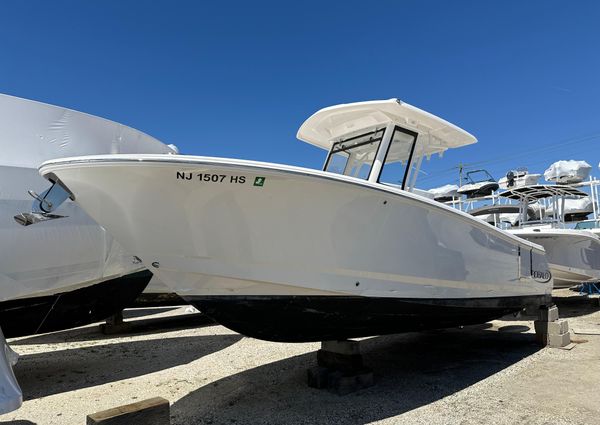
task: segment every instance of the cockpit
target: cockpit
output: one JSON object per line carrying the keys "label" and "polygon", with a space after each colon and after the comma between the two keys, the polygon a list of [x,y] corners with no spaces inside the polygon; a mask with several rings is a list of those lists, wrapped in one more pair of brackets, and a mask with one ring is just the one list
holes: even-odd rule
{"label": "cockpit", "polygon": [[476,139],[469,133],[438,117],[396,99],[375,101],[338,105],[320,110],[307,119],[299,129],[297,137],[301,140],[327,150],[328,154],[322,170],[392,186],[413,192],[423,158],[429,159],[434,154],[442,155],[447,149],[475,143]]}
{"label": "cockpit", "polygon": [[333,143],[323,170],[364,179],[369,181],[375,160],[379,157],[383,159],[378,175],[374,181],[399,187],[404,189],[407,183],[408,171],[407,166],[411,161],[414,152],[418,134],[415,132],[395,125],[390,131],[392,135],[389,143],[383,143],[386,132],[386,127],[372,130],[362,134],[342,139]]}

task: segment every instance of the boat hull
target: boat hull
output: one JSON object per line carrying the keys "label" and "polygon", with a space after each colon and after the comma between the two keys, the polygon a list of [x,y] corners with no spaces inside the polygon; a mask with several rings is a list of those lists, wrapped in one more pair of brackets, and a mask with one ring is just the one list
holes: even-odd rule
{"label": "boat hull", "polygon": [[145,270],[139,272],[111,279],[71,291],[38,297],[25,298],[0,302],[0,326],[7,338],[57,331],[85,325],[105,319],[131,305],[151,279],[152,275],[149,271]]}
{"label": "boat hull", "polygon": [[[543,250],[440,203],[390,187],[314,170],[248,161],[195,157],[121,157],[117,159],[62,161],[42,167],[41,173],[55,176],[75,194],[76,201],[171,288],[227,326],[262,339],[297,341],[368,335],[484,321],[524,307],[528,299],[542,300],[552,289]],[[283,321],[290,314],[299,327],[284,336],[279,330],[270,332],[259,317],[270,309],[261,303],[239,303],[240,297],[282,298],[291,309],[279,308],[272,311],[271,321]],[[447,307],[434,303],[438,300],[455,300],[481,306],[479,299],[498,299],[508,297],[519,301],[506,308],[493,307],[494,301],[478,310],[462,310],[455,320],[445,319]],[[327,319],[337,310],[341,319],[363,304],[370,307],[369,316],[357,319],[361,325]],[[412,300],[421,305],[428,305],[423,314],[410,323]],[[323,299],[322,312],[312,315],[312,302]],[[244,328],[225,318],[243,316]],[[376,311],[383,307],[386,313],[379,318]],[[303,318],[310,318],[315,324],[305,324]],[[430,313],[434,310],[442,311],[439,316]],[[322,326],[327,332],[316,332]]]}
{"label": "boat hull", "polygon": [[481,182],[479,183],[475,183],[462,186],[458,189],[457,193],[464,195],[468,198],[474,198],[486,196],[490,195],[500,187],[496,182]]}
{"label": "boat hull", "polygon": [[551,303],[551,296],[540,296],[467,299],[412,299],[345,296],[288,296],[190,297],[186,299],[213,320],[237,332],[250,337],[279,342],[301,342],[330,340],[436,329],[483,323],[521,310],[528,305],[538,306]]}
{"label": "boat hull", "polygon": [[546,251],[549,267],[554,279],[554,288],[565,288],[589,281],[600,281],[600,238],[591,232],[566,229],[547,229],[541,228],[537,229],[523,228],[525,229],[512,230],[511,233],[544,247]]}

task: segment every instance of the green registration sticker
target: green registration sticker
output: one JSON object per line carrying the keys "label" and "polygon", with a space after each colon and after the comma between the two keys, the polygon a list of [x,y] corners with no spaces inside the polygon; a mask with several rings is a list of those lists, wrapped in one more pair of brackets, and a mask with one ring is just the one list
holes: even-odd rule
{"label": "green registration sticker", "polygon": [[258,186],[261,187],[263,186],[265,181],[265,177],[256,177],[254,181],[254,186]]}

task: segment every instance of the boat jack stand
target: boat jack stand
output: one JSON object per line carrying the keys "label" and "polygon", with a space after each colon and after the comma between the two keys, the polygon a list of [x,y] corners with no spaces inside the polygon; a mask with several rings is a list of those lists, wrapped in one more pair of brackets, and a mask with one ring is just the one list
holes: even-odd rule
{"label": "boat jack stand", "polygon": [[360,352],[360,342],[352,340],[338,340],[336,341],[323,341],[320,350],[317,351],[317,366],[308,370],[308,386],[315,388],[322,389],[326,388],[340,395],[348,394],[374,385],[373,373],[371,369],[363,365],[363,358]]}

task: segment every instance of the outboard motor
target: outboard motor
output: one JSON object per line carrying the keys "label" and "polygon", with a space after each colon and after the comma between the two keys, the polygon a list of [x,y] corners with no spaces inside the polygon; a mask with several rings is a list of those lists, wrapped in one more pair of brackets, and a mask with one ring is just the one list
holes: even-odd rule
{"label": "outboard motor", "polygon": [[510,170],[506,175],[507,181],[507,187],[510,188],[514,187],[515,186],[515,182],[516,176],[514,172],[514,171]]}

